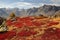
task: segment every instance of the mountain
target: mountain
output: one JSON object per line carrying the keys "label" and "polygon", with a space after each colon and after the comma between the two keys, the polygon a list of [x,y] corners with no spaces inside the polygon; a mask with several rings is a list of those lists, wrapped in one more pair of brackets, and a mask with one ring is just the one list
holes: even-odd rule
{"label": "mountain", "polygon": [[60,17],[60,10],[56,12],[54,16],[56,17]]}
{"label": "mountain", "polygon": [[[50,5],[46,5],[36,8],[35,7],[25,10],[23,9],[20,13],[21,15],[19,16],[40,16],[41,15],[49,17],[47,16],[53,16],[58,13],[55,12],[58,12],[60,10],[60,6]],[[59,14],[60,14],[60,13],[59,12]]]}
{"label": "mountain", "polygon": [[0,15],[1,17],[5,16],[6,17],[8,15],[6,9],[7,8],[0,8]]}
{"label": "mountain", "polygon": [[57,14],[60,14],[60,10],[59,12],[60,8],[60,6],[50,5],[44,5],[42,6],[37,8],[33,7],[34,8],[25,9],[13,8],[7,8],[9,9],[4,8],[0,8],[0,16],[5,17],[9,16],[10,13],[13,12],[18,16],[25,16],[23,17],[28,16],[41,16],[39,15],[48,16],[46,17],[51,16],[57,15],[58,16]]}
{"label": "mountain", "polygon": [[39,15],[50,16],[56,15],[54,14],[60,10],[60,6],[56,6],[52,5],[54,6],[50,5],[44,5],[44,6],[37,8],[28,9],[27,13],[29,14],[36,15],[34,16]]}
{"label": "mountain", "polygon": [[19,8],[7,8],[9,9],[4,8],[0,8],[0,15],[1,17],[5,17],[5,19],[8,15],[9,17],[9,14],[13,12],[17,15],[20,15],[20,11]]}
{"label": "mountain", "polygon": [[8,15],[13,12],[17,15],[20,15],[20,9],[18,8],[10,8],[6,10]]}

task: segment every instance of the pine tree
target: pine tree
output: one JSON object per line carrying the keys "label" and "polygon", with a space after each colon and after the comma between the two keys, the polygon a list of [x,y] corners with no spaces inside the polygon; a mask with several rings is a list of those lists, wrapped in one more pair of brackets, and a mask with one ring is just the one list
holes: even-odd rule
{"label": "pine tree", "polygon": [[13,11],[10,15],[10,17],[13,17],[11,18],[15,17],[15,13]]}

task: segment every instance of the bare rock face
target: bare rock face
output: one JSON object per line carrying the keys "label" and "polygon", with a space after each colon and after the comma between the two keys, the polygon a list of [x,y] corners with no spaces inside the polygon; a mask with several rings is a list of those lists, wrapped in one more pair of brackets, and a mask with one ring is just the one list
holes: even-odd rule
{"label": "bare rock face", "polygon": [[[34,16],[38,15],[42,15],[41,14],[45,16],[45,15],[50,16],[56,15],[55,14],[56,12],[60,10],[60,6],[50,5],[44,5],[44,6],[37,8],[33,7],[35,8],[32,8],[28,9],[26,14],[30,14],[27,16],[32,15],[36,15]],[[24,11],[23,10],[23,12],[24,12]]]}
{"label": "bare rock face", "polygon": [[9,16],[10,13],[13,12],[18,16],[25,16],[23,17],[30,16],[37,16],[41,15],[41,14],[45,16],[45,15],[49,16],[53,16],[56,12],[60,10],[60,6],[50,5],[44,5],[42,6],[37,8],[35,7],[27,9],[23,9],[15,8],[10,9],[10,8],[6,10],[6,8],[0,8],[0,16],[4,17],[2,16],[6,17],[4,16]]}
{"label": "bare rock face", "polygon": [[56,17],[60,17],[60,10],[56,12],[54,16]]}
{"label": "bare rock face", "polygon": [[3,19],[4,18],[0,17],[0,26],[3,22]]}

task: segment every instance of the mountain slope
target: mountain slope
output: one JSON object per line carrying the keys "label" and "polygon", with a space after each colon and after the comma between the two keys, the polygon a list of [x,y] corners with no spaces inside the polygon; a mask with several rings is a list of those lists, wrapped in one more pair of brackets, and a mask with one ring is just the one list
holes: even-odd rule
{"label": "mountain slope", "polygon": [[[5,17],[8,16],[11,12],[14,12],[17,16],[24,16],[25,17],[25,16],[40,16],[40,15],[44,15],[44,16],[52,16],[56,14],[57,15],[58,13],[55,13],[58,12],[60,10],[60,6],[54,6],[54,5],[45,5],[37,8],[34,7],[29,9],[19,9],[19,8],[12,8],[12,9],[10,8],[9,9],[6,9],[6,8],[0,8],[0,16]],[[59,14],[60,14],[60,13]]]}

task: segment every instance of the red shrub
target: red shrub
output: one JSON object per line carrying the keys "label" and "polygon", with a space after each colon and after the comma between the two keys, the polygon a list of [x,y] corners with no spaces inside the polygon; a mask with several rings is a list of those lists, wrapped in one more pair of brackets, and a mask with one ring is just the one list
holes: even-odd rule
{"label": "red shrub", "polygon": [[32,22],[28,20],[26,20],[25,23],[27,27],[30,26],[34,26]]}
{"label": "red shrub", "polygon": [[11,26],[12,25],[12,21],[11,20],[7,20],[6,23],[7,26]]}
{"label": "red shrub", "polygon": [[29,31],[23,30],[17,34],[20,36],[28,36],[36,34],[37,33],[33,31]]}
{"label": "red shrub", "polygon": [[23,25],[24,24],[19,22],[15,22],[12,24],[16,27],[22,27]]}
{"label": "red shrub", "polygon": [[0,35],[0,40],[4,40],[8,38],[11,38],[16,35],[16,32],[12,31],[8,31],[10,32],[2,33]]}
{"label": "red shrub", "polygon": [[59,22],[49,21],[51,22],[48,22],[47,26],[50,26],[59,24]]}
{"label": "red shrub", "polygon": [[11,38],[15,36],[16,34],[16,32],[12,31],[8,31],[5,35],[6,38]]}
{"label": "red shrub", "polygon": [[39,26],[44,25],[44,23],[40,22],[35,22],[37,21],[33,22],[34,25]]}

